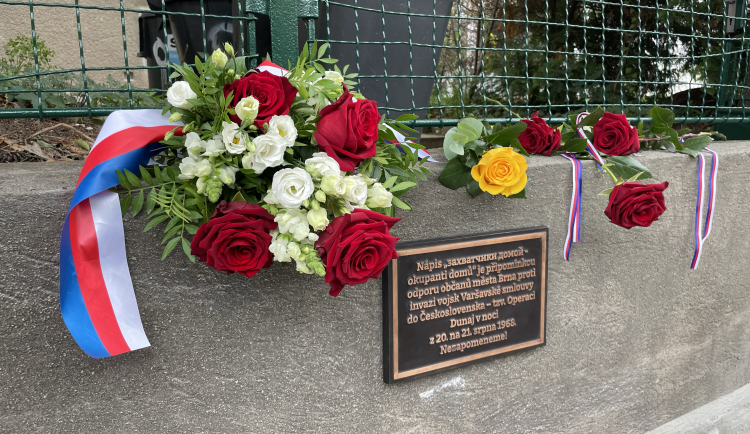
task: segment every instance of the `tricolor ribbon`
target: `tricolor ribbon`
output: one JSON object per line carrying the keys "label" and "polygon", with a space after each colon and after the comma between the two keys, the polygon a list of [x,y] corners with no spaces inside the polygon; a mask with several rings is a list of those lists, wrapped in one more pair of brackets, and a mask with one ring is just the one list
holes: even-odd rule
{"label": "tricolor ribbon", "polygon": [[[606,163],[600,155],[596,149],[591,141],[589,140],[584,131],[583,128],[577,128],[576,131],[578,136],[583,139],[587,141],[587,150],[600,166],[604,166]],[[590,113],[586,112],[581,112],[576,118],[576,125],[580,124],[580,122]]]}
{"label": "tricolor ribbon", "polygon": [[116,111],[108,117],[82,169],[63,227],[60,246],[60,302],[63,319],[75,340],[88,355],[95,358],[110,356],[149,346],[140,318],[126,258],[124,232],[118,194],[107,190],[120,184],[115,170],[129,170],[137,174],[141,165],[147,165],[154,150],[167,132],[180,125],[171,123],[156,110]]}
{"label": "tricolor ribbon", "polygon": [[581,209],[582,189],[582,168],[581,161],[576,158],[574,154],[569,153],[565,153],[560,155],[569,160],[573,167],[573,187],[568,224],[568,230],[564,248],[564,259],[568,262],[572,244],[580,242]]}
{"label": "tricolor ribbon", "polygon": [[698,176],[698,191],[696,205],[696,212],[694,232],[696,243],[694,256],[691,265],[691,269],[696,269],[698,265],[702,251],[703,245],[711,231],[715,206],[718,167],[719,161],[718,155],[713,151],[707,148],[703,149],[713,155],[711,169],[708,181],[708,186],[709,192],[705,227],[702,227],[702,215],[704,196],[705,160],[703,154],[699,154],[697,158],[699,163]]}

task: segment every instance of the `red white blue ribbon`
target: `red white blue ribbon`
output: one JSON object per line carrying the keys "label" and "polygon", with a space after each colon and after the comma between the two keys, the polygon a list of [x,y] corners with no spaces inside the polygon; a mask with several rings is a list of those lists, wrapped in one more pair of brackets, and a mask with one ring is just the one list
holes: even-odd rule
{"label": "red white blue ribbon", "polygon": [[694,232],[696,244],[694,256],[691,265],[691,269],[696,269],[698,265],[702,252],[703,246],[711,231],[715,206],[717,182],[717,178],[719,159],[717,153],[707,148],[703,149],[713,155],[710,173],[708,181],[708,200],[705,227],[702,226],[702,215],[704,199],[705,160],[703,154],[698,155],[699,168],[698,173],[698,192],[696,204],[696,212]]}
{"label": "red white blue ribbon", "polygon": [[564,247],[564,259],[569,262],[569,259],[572,243],[580,241],[581,211],[582,187],[582,168],[581,161],[576,158],[574,154],[569,153],[565,153],[560,155],[569,160],[573,167],[573,187],[569,217],[568,222],[568,231]]}
{"label": "red white blue ribbon", "polygon": [[[606,163],[596,149],[591,141],[589,140],[584,131],[583,128],[577,128],[576,131],[578,136],[583,139],[587,141],[587,150],[590,154],[601,167]],[[590,113],[586,112],[581,112],[576,118],[576,125],[580,124],[580,122]]]}
{"label": "red white blue ribbon", "polygon": [[147,165],[153,150],[158,147],[156,142],[163,140],[165,134],[179,124],[172,124],[156,110],[117,111],[108,117],[83,167],[63,227],[60,246],[60,300],[62,316],[74,339],[86,353],[95,358],[106,357],[149,346],[140,318],[126,258],[124,234],[118,195],[107,190],[119,184],[116,171],[126,169],[138,174],[139,165]]}

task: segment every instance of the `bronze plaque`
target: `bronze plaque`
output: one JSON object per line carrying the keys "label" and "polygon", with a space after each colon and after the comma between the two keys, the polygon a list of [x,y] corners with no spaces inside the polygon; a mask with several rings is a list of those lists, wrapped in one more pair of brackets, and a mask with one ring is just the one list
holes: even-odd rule
{"label": "bronze plaque", "polygon": [[384,380],[388,383],[419,377],[477,362],[492,357],[545,344],[547,241],[549,229],[542,227],[469,236],[401,243],[397,245],[398,259],[393,260],[384,273]]}

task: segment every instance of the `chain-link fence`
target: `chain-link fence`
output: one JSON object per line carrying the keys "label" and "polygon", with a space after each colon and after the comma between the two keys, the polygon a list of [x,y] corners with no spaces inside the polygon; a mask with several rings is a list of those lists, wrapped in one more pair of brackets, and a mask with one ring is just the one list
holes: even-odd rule
{"label": "chain-link fence", "polygon": [[[612,111],[625,113],[633,120],[646,118],[653,103],[672,109],[681,122],[750,122],[745,102],[749,89],[746,2],[738,0],[633,0],[626,1],[580,0],[213,0],[61,0],[0,0],[0,18],[23,16],[30,24],[24,40],[0,33],[4,41],[13,39],[18,45],[7,47],[0,63],[0,93],[4,94],[7,109],[0,110],[0,117],[105,115],[116,109],[160,106],[156,99],[168,84],[169,62],[193,59],[195,54],[209,52],[225,41],[233,41],[253,65],[269,53],[274,61],[285,67],[303,43],[316,39],[331,42],[330,55],[357,72],[360,91],[375,101],[390,116],[408,112],[420,115],[417,126],[451,126],[466,114],[493,121],[507,121],[536,112],[553,122],[564,121],[568,114],[600,105]],[[71,28],[78,44],[79,67],[55,68],[45,57],[46,40],[41,42],[34,15],[49,11],[74,11],[74,18],[56,20],[56,26]],[[118,17],[122,35],[122,62],[116,66],[88,66],[96,36],[86,33],[81,21],[94,12]],[[123,79],[92,83],[92,74],[99,72],[124,73]],[[125,27],[129,16],[139,17],[138,39]],[[14,60],[15,46],[28,44],[27,58]],[[148,84],[132,80],[133,71],[148,71]]]}

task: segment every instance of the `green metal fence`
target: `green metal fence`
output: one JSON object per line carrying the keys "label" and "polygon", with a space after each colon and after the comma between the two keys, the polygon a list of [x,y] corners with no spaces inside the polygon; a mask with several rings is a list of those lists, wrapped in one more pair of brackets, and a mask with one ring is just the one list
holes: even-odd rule
{"label": "green metal fence", "polygon": [[[0,0],[0,7],[24,7],[30,20],[29,32],[34,62],[24,69],[8,70],[0,79],[0,91],[23,108],[0,109],[0,117],[100,116],[122,108],[144,108],[160,105],[150,98],[164,89],[137,86],[130,80],[131,71],[165,69],[170,73],[168,66],[144,66],[127,41],[125,15],[148,12],[161,18],[165,41],[167,37],[167,21],[188,16],[195,20],[191,32],[202,32],[203,44],[197,51],[208,51],[206,19],[224,18],[233,22],[235,44],[254,66],[268,52],[282,67],[295,57],[301,43],[322,39],[331,43],[331,55],[350,63],[364,94],[373,97],[389,115],[409,112],[421,115],[415,126],[451,126],[468,113],[493,122],[507,122],[536,112],[555,123],[564,120],[568,114],[600,105],[612,111],[627,113],[632,120],[645,119],[653,103],[672,108],[680,122],[750,122],[750,111],[745,109],[750,90],[746,4],[744,0],[454,0],[229,0],[234,11],[229,16],[209,13],[210,0],[191,0],[199,6],[198,13],[179,12],[173,7],[177,0],[158,0],[150,12],[124,6],[130,0],[112,0],[109,6],[91,5],[83,0],[47,0]],[[47,69],[40,54],[34,16],[40,9],[74,9],[76,22],[60,22],[59,26],[76,26],[81,68]],[[92,37],[82,32],[81,17],[95,10],[119,15],[122,26],[124,66],[87,68],[84,52]],[[126,79],[120,88],[90,86],[90,71],[125,71]],[[48,78],[65,74],[79,87],[47,86]],[[46,94],[76,97],[63,107],[46,98]],[[117,108],[96,96],[102,94],[119,96]]]}

